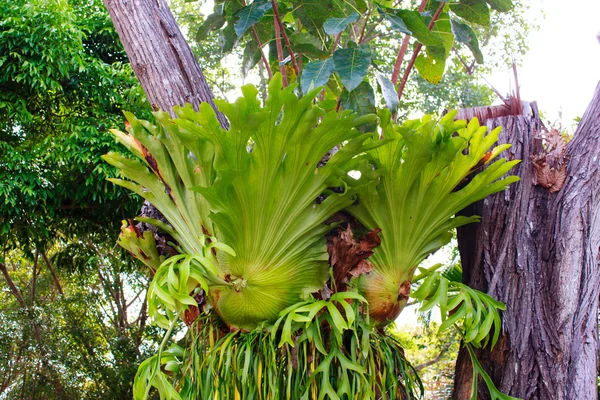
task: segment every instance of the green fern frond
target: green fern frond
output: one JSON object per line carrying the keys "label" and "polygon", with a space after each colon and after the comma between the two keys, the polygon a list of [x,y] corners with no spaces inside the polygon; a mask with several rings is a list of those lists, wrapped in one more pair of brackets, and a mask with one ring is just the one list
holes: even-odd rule
{"label": "green fern frond", "polygon": [[[324,223],[330,216],[350,205],[355,199],[347,183],[347,172],[358,162],[360,154],[386,143],[372,140],[373,135],[360,133],[355,127],[377,118],[373,115],[358,118],[349,111],[327,112],[313,102],[318,89],[299,99],[294,93],[294,85],[284,89],[279,75],[270,82],[265,106],[261,106],[256,88],[250,85],[242,88],[243,96],[232,104],[222,101],[215,102],[231,123],[228,131],[222,128],[212,108],[204,102],[197,113],[189,107],[176,108],[177,120],[164,113],[156,113],[157,126],[129,115],[129,135],[114,131],[118,139],[146,163],[150,170],[140,162],[112,153],[104,157],[108,162],[118,167],[128,180],[112,180],[150,201],[166,218],[173,227],[163,226],[186,254],[204,254],[209,243],[224,243],[235,250],[235,256],[215,249],[219,277],[232,285],[209,288],[209,294],[215,309],[228,325],[250,330],[263,321],[276,319],[280,311],[322,288],[328,277],[328,258],[324,235],[331,228]],[[334,146],[342,147],[319,169],[319,163]],[[318,205],[316,199],[324,193],[329,196]]]}
{"label": "green fern frond", "polygon": [[[450,241],[452,229],[478,220],[477,216],[467,217],[454,215],[465,207],[493,193],[504,190],[509,184],[519,179],[513,176],[502,178],[519,160],[498,159],[461,187],[466,177],[485,164],[489,163],[510,145],[500,145],[490,149],[497,140],[500,129],[496,129],[486,135],[486,126],[481,127],[475,118],[468,125],[463,121],[454,121],[455,111],[448,114],[438,122],[427,116],[420,120],[409,121],[401,126],[394,125],[388,113],[381,113],[383,136],[393,141],[389,144],[370,151],[378,178],[359,190],[359,202],[347,209],[368,229],[381,228],[381,247],[370,259],[374,266],[373,272],[368,276],[362,276],[359,283],[360,291],[368,300],[372,317],[382,325],[393,321],[401,311],[408,298],[411,280],[417,266],[431,253]],[[372,167],[368,164],[361,172],[373,175]]]}

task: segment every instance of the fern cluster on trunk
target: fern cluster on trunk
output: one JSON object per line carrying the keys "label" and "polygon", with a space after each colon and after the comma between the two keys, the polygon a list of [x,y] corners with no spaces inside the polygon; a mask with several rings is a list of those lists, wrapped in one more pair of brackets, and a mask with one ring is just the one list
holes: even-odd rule
{"label": "fern cluster on trunk", "polygon": [[[148,294],[149,310],[156,323],[168,331],[157,355],[141,364],[134,389],[136,398],[146,398],[152,386],[165,398],[207,399],[354,398],[410,398],[422,396],[420,381],[404,357],[400,344],[384,334],[382,329],[399,315],[411,293],[411,286],[422,285],[413,295],[428,308],[438,305],[442,311],[443,328],[456,327],[471,345],[481,346],[498,333],[501,304],[433,269],[414,274],[423,259],[449,241],[453,228],[476,221],[478,217],[455,217],[456,212],[492,193],[500,191],[517,178],[502,178],[516,162],[502,159],[490,163],[506,146],[492,147],[499,132],[486,133],[475,121],[454,121],[452,112],[437,122],[431,116],[397,125],[388,112],[358,118],[349,111],[328,110],[314,100],[318,89],[298,99],[292,86],[284,88],[279,75],[270,82],[266,103],[261,105],[254,86],[243,87],[243,96],[234,103],[215,102],[231,124],[227,131],[222,128],[211,106],[202,104],[198,113],[187,107],[176,108],[177,119],[162,112],[155,113],[156,124],[128,115],[128,133],[114,131],[115,137],[139,158],[134,160],[113,152],[104,159],[119,169],[125,179],[112,180],[150,201],[170,223],[144,218],[172,237],[170,245],[182,254],[164,260],[156,251],[153,236],[124,223],[119,243],[156,272]],[[330,266],[351,258],[339,253],[331,264],[324,235],[337,226],[335,215],[341,211],[351,215],[370,232],[369,242],[361,251],[362,242],[337,247],[337,251],[369,252],[353,261],[361,265],[349,271],[338,293]],[[166,344],[182,320],[188,325],[188,347]],[[364,134],[356,128],[378,121],[378,131]],[[322,159],[336,145],[340,149],[323,164]],[[475,177],[463,185],[464,178],[475,173]]]}

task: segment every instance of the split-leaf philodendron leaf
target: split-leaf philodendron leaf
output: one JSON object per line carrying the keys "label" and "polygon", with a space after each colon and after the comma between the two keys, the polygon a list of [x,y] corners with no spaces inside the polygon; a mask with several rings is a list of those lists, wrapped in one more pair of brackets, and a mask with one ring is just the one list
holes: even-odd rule
{"label": "split-leaf philodendron leaf", "polygon": [[[215,102],[230,121],[230,130],[224,130],[217,119],[214,110],[204,102],[197,113],[189,107],[175,108],[179,119],[172,119],[165,113],[156,113],[157,126],[127,115],[130,123],[129,135],[115,131],[117,138],[147,163],[152,172],[140,162],[111,152],[104,158],[119,169],[128,180],[113,180],[147,199],[161,211],[173,228],[153,221],[176,240],[182,252],[210,256],[204,249],[212,240],[230,246],[236,253],[217,250],[217,256],[211,261],[216,265],[219,278],[226,283],[209,287],[209,293],[214,309],[229,326],[250,329],[263,321],[275,321],[280,311],[322,288],[328,277],[328,256],[323,235],[331,228],[324,222],[334,213],[350,205],[355,199],[348,188],[342,193],[334,193],[326,188],[345,186],[347,172],[357,161],[356,155],[384,143],[370,139],[373,135],[360,133],[355,127],[375,119],[374,115],[357,118],[350,112],[326,112],[312,101],[319,88],[299,99],[294,93],[294,87],[282,88],[281,77],[277,76],[271,81],[265,106],[261,107],[255,86],[244,86],[243,97],[232,104],[222,101]],[[341,150],[334,154],[322,168],[316,165],[330,149],[343,143]],[[329,196],[318,205],[316,200],[323,192]]]}
{"label": "split-leaf philodendron leaf", "polygon": [[512,176],[502,178],[518,161],[498,160],[479,173],[468,183],[461,187],[465,178],[477,168],[488,163],[510,145],[501,145],[491,148],[498,138],[499,128],[485,135],[486,127],[480,127],[475,118],[465,127],[465,121],[454,121],[455,112],[448,114],[438,122],[427,116],[420,120],[409,121],[401,126],[391,123],[389,111],[385,110],[381,114],[383,135],[392,142],[369,152],[376,170],[370,165],[364,165],[362,173],[366,175],[378,174],[379,178],[360,188],[358,203],[346,209],[353,215],[369,230],[380,228],[381,245],[370,259],[374,267],[371,274],[360,277],[359,290],[368,301],[372,319],[383,325],[393,321],[404,307],[410,294],[411,280],[417,266],[430,254],[449,242],[454,228],[478,220],[478,216],[468,217],[454,215],[466,206],[504,189],[519,178]]}

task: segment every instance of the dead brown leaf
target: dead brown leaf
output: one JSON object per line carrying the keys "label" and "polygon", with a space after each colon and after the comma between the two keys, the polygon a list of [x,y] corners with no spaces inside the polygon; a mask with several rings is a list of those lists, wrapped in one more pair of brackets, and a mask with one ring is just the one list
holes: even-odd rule
{"label": "dead brown leaf", "polygon": [[378,234],[382,229],[375,229],[369,232],[357,242],[354,238],[351,226],[348,224],[346,229],[339,228],[335,235],[328,242],[328,249],[330,256],[330,263],[333,269],[334,281],[334,288],[337,293],[346,290],[347,284],[351,279],[372,271],[373,265],[367,260],[373,253],[374,248],[380,245],[381,241]]}

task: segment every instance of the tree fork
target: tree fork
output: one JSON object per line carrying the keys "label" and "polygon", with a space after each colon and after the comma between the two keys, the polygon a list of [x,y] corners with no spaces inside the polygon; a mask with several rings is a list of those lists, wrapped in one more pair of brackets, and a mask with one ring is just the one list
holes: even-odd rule
{"label": "tree fork", "polygon": [[[506,192],[496,194],[464,210],[467,215],[477,214],[482,216],[481,223],[458,228],[458,243],[463,265],[463,281],[472,287],[484,291],[506,304],[507,309],[503,314],[503,332],[495,349],[475,352],[501,392],[525,399],[544,400],[597,399],[598,298],[600,286],[600,145],[600,84],[572,139],[566,147],[566,179],[563,186],[555,193],[536,185],[533,154],[540,151],[541,144],[534,134],[541,128],[538,115],[519,115],[495,117],[493,108],[466,109],[458,118],[482,116],[491,111],[492,118],[487,120],[488,127],[504,126],[499,142],[514,145],[503,154],[510,159],[518,158],[524,161],[511,172],[521,177],[521,181],[510,186]],[[454,399],[470,399],[471,381],[471,366],[468,354],[463,347],[457,360]],[[479,399],[489,398],[485,385],[479,384]]]}

